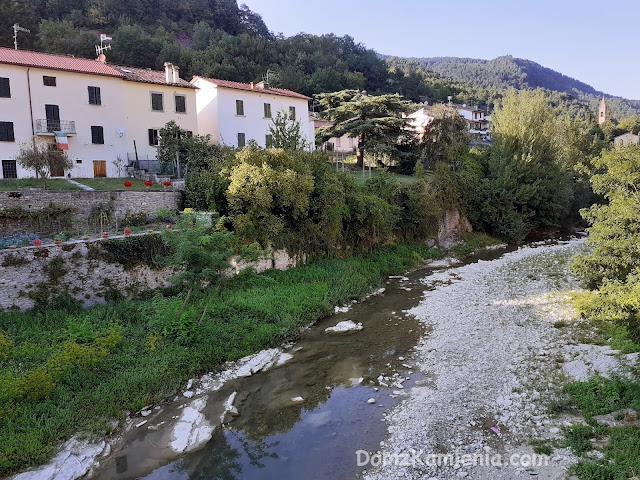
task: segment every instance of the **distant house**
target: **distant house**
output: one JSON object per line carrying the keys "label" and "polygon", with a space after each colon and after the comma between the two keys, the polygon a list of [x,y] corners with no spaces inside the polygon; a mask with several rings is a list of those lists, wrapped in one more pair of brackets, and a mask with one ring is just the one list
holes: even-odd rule
{"label": "distant house", "polygon": [[[465,104],[460,105],[452,104],[457,110],[459,115],[466,120],[469,134],[474,142],[486,142],[491,141],[491,128],[490,130],[491,117],[485,110],[475,106],[468,106]],[[423,139],[428,126],[434,119],[431,106],[426,105],[411,113],[404,115],[408,119],[408,123],[420,140]]]}
{"label": "distant house", "polygon": [[172,119],[184,130],[195,132],[197,127],[195,86],[179,78],[179,68],[167,62],[164,72],[106,64],[104,57],[96,60],[5,48],[0,48],[0,178],[22,178],[34,176],[34,172],[22,168],[16,164],[15,158],[22,144],[35,136],[50,144],[52,149],[59,145],[68,145],[68,152],[74,163],[72,170],[51,172],[53,177],[110,177],[125,174],[114,163],[120,157],[123,167],[136,157],[155,160],[159,138],[159,130]]}
{"label": "distant house", "polygon": [[313,122],[309,120],[308,96],[289,90],[271,87],[268,83],[243,83],[195,76],[190,82],[197,88],[196,99],[199,135],[211,135],[213,142],[240,148],[248,144],[253,139],[260,147],[269,148],[272,141],[269,128],[279,111],[283,111],[292,119],[301,122],[301,130],[311,150],[315,142]]}
{"label": "distant house", "polygon": [[631,133],[625,133],[614,138],[614,146],[617,147],[628,145],[636,145],[640,144],[640,135],[635,135]]}
{"label": "distant house", "polygon": [[[322,143],[322,145],[318,145],[319,149],[341,153],[355,153],[357,146],[358,139],[347,135],[344,135],[340,137],[333,137]],[[312,114],[311,119],[313,121],[315,132],[320,128],[332,125],[332,121],[317,119]]]}

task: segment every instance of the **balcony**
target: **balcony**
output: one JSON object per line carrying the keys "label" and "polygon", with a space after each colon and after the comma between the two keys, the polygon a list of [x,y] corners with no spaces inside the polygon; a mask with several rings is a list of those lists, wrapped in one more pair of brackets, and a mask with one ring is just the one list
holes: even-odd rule
{"label": "balcony", "polygon": [[60,131],[69,135],[76,135],[76,128],[75,121],[63,120],[39,119],[36,122],[36,135],[54,135],[54,131]]}

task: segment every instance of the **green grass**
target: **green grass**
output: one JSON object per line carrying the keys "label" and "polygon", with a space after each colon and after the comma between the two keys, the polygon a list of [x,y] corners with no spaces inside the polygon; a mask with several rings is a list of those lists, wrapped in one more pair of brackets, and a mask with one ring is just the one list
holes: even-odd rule
{"label": "green grass", "polygon": [[[132,182],[131,190],[147,190],[147,188],[144,184],[142,179],[120,178],[76,178],[75,181],[90,187],[96,190],[108,191],[119,190],[124,190],[127,188],[122,184],[127,180]],[[154,184],[150,190],[159,191],[165,190],[163,186],[159,184]]]}
{"label": "green grass", "polygon": [[567,443],[575,454],[582,454],[592,449],[591,438],[606,438],[610,439],[602,451],[605,457],[600,461],[583,457],[570,471],[582,480],[599,480],[603,479],[624,480],[631,478],[633,472],[640,473],[640,427],[634,426],[608,427],[597,422],[593,416],[611,413],[620,409],[629,408],[640,410],[640,383],[624,378],[607,379],[596,377],[586,382],[571,383],[565,386],[565,391],[570,394],[572,402],[580,409],[588,425],[575,425],[564,430]]}
{"label": "green grass", "polygon": [[463,243],[454,247],[452,250],[456,255],[463,256],[473,253],[476,249],[480,248],[504,243],[504,242],[485,233],[479,232],[471,232],[469,233],[465,233],[462,237]]}
{"label": "green grass", "polygon": [[[366,168],[363,179],[363,171],[351,171],[345,172],[353,178],[356,184],[361,185],[365,183],[369,178],[375,178],[382,174],[380,170],[372,170],[370,177],[369,170]],[[394,179],[404,183],[410,183],[415,181],[415,178],[413,176],[400,174],[391,173]]]}
{"label": "green grass", "polygon": [[110,432],[109,419],[123,417],[125,411],[134,412],[149,404],[156,404],[173,395],[186,380],[224,363],[298,337],[301,328],[332,312],[334,306],[362,297],[389,275],[402,273],[423,259],[440,257],[442,253],[422,245],[383,246],[365,256],[341,260],[325,259],[285,271],[268,271],[258,275],[246,271],[232,279],[214,302],[202,325],[197,324],[207,299],[203,294],[192,296],[180,320],[176,321],[183,297],[157,295],[146,300],[126,301],[85,309],[56,310],[52,305],[45,312],[0,312],[0,475],[4,476],[28,466],[43,462],[53,453],[60,441],[79,431],[86,431],[104,434]]}
{"label": "green grass", "polygon": [[[43,187],[44,185],[42,179],[29,178],[27,179],[4,179],[0,180],[0,191],[18,191],[20,187]],[[63,179],[49,179],[47,182],[47,190],[80,190],[80,188]]]}

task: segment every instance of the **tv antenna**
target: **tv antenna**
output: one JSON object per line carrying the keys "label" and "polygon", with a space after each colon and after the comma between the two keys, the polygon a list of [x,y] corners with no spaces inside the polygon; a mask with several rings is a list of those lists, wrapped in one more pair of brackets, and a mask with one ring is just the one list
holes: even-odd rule
{"label": "tv antenna", "polygon": [[111,50],[112,46],[113,45],[109,44],[106,45],[103,43],[112,41],[112,37],[110,37],[105,34],[101,34],[100,37],[100,46],[96,45],[95,47],[97,56],[103,55],[105,51],[110,50]]}
{"label": "tv antenna", "polygon": [[13,39],[14,37],[14,46],[17,51],[18,48],[18,32],[21,32],[30,33],[30,30],[22,27],[17,23],[16,22],[13,26],[14,34]]}

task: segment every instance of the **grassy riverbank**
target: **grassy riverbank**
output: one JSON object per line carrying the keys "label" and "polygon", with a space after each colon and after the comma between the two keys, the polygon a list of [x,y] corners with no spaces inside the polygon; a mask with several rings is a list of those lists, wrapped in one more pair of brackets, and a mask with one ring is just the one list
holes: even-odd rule
{"label": "grassy riverbank", "polygon": [[246,272],[235,277],[218,297],[212,301],[202,325],[197,324],[208,299],[192,296],[179,322],[175,320],[183,300],[183,296],[165,297],[159,294],[147,300],[118,302],[85,310],[18,313],[0,313],[0,476],[46,460],[54,452],[59,442],[78,431],[109,434],[111,420],[167,399],[189,378],[210,370],[228,360],[233,360],[296,337],[302,327],[330,313],[334,306],[362,297],[389,275],[399,274],[429,258],[441,257],[441,252],[422,245],[397,245],[378,248],[368,255],[349,259],[325,259],[285,271],[269,271],[259,275]]}

